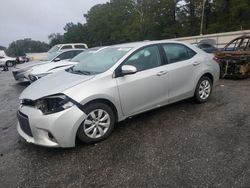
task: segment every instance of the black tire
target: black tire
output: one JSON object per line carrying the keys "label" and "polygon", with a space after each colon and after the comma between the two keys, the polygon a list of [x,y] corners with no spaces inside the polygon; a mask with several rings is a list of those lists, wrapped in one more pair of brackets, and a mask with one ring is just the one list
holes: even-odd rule
{"label": "black tire", "polygon": [[[195,94],[194,93],[194,98],[197,103],[204,103],[208,101],[212,93],[213,86],[213,82],[212,81],[209,77],[205,76],[204,76],[202,77],[201,77],[196,87]],[[200,93],[200,88],[202,83],[206,82],[207,80],[208,82],[210,87],[210,91],[208,96],[206,98],[204,95],[203,99]]]}
{"label": "black tire", "polygon": [[13,67],[15,63],[11,61],[7,61],[6,64],[7,67]]}
{"label": "black tire", "polygon": [[110,122],[109,127],[104,135],[98,138],[91,138],[85,133],[84,129],[85,125],[84,124],[86,120],[83,121],[79,127],[77,133],[77,138],[81,141],[88,144],[93,143],[95,143],[101,141],[105,139],[110,135],[114,128],[115,120],[115,115],[111,107],[108,105],[104,103],[100,102],[95,102],[97,103],[92,103],[88,105],[84,108],[84,112],[88,115],[93,111],[100,109],[103,110],[108,113],[108,114],[110,118]]}

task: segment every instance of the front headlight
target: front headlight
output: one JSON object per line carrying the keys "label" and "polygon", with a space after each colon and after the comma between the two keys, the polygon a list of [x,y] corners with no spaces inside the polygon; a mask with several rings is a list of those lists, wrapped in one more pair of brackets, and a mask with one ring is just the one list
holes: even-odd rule
{"label": "front headlight", "polygon": [[36,100],[34,105],[35,105],[36,108],[42,111],[45,115],[54,113],[62,111],[71,107],[74,105],[73,101],[68,97],[62,94],[60,95],[55,95],[46,97]]}
{"label": "front headlight", "polygon": [[42,74],[34,75],[32,74],[28,75],[30,81],[33,82],[37,80],[50,74],[52,73],[44,73]]}

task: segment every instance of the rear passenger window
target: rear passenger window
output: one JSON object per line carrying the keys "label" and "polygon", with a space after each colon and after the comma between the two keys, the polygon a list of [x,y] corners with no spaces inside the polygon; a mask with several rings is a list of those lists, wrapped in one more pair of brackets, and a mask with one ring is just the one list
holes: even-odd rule
{"label": "rear passenger window", "polygon": [[66,45],[62,47],[61,50],[68,49],[72,49],[72,45]]}
{"label": "rear passenger window", "polygon": [[190,59],[196,55],[196,52],[195,52],[189,48],[187,47],[186,47],[188,52],[189,58]]}
{"label": "rear passenger window", "polygon": [[85,46],[83,45],[75,45],[75,48],[78,49],[85,49]]}
{"label": "rear passenger window", "polygon": [[67,51],[65,52],[64,52],[57,57],[58,58],[60,58],[60,60],[72,59],[74,57],[82,51]]}
{"label": "rear passenger window", "polygon": [[192,50],[184,45],[180,44],[167,44],[163,45],[163,48],[168,61],[168,63],[173,63],[186,60],[192,58],[196,53]]}

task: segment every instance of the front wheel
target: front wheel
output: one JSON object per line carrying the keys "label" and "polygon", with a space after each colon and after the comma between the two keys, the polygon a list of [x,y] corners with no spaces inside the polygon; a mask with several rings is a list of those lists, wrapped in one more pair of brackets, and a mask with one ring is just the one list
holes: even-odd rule
{"label": "front wheel", "polygon": [[209,98],[212,92],[212,81],[209,77],[205,76],[203,76],[199,81],[196,87],[194,98],[196,101],[196,102],[200,103],[204,103],[204,102],[208,101]]}
{"label": "front wheel", "polygon": [[115,121],[115,117],[114,113],[112,109],[108,104],[102,103],[96,102],[98,103],[93,103],[87,106],[84,110],[87,116],[80,126],[77,132],[77,136],[82,142],[87,143],[93,143],[98,142],[105,139],[106,138],[110,135],[114,127]]}

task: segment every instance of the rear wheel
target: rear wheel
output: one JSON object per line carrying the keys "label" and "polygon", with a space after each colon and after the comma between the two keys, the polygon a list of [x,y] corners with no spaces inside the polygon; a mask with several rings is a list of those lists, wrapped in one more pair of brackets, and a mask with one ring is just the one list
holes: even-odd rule
{"label": "rear wheel", "polygon": [[102,140],[108,137],[111,133],[114,127],[115,121],[115,116],[113,111],[107,104],[98,102],[97,103],[93,103],[87,106],[84,110],[87,116],[80,126],[77,132],[77,136],[82,142],[87,143],[94,143]]}
{"label": "rear wheel", "polygon": [[211,79],[209,77],[205,76],[203,76],[199,81],[196,87],[194,98],[196,101],[196,102],[200,103],[204,103],[204,102],[208,101],[209,98],[212,92],[212,84],[213,86]]}
{"label": "rear wheel", "polygon": [[15,63],[11,61],[7,61],[6,64],[7,67],[13,67]]}

